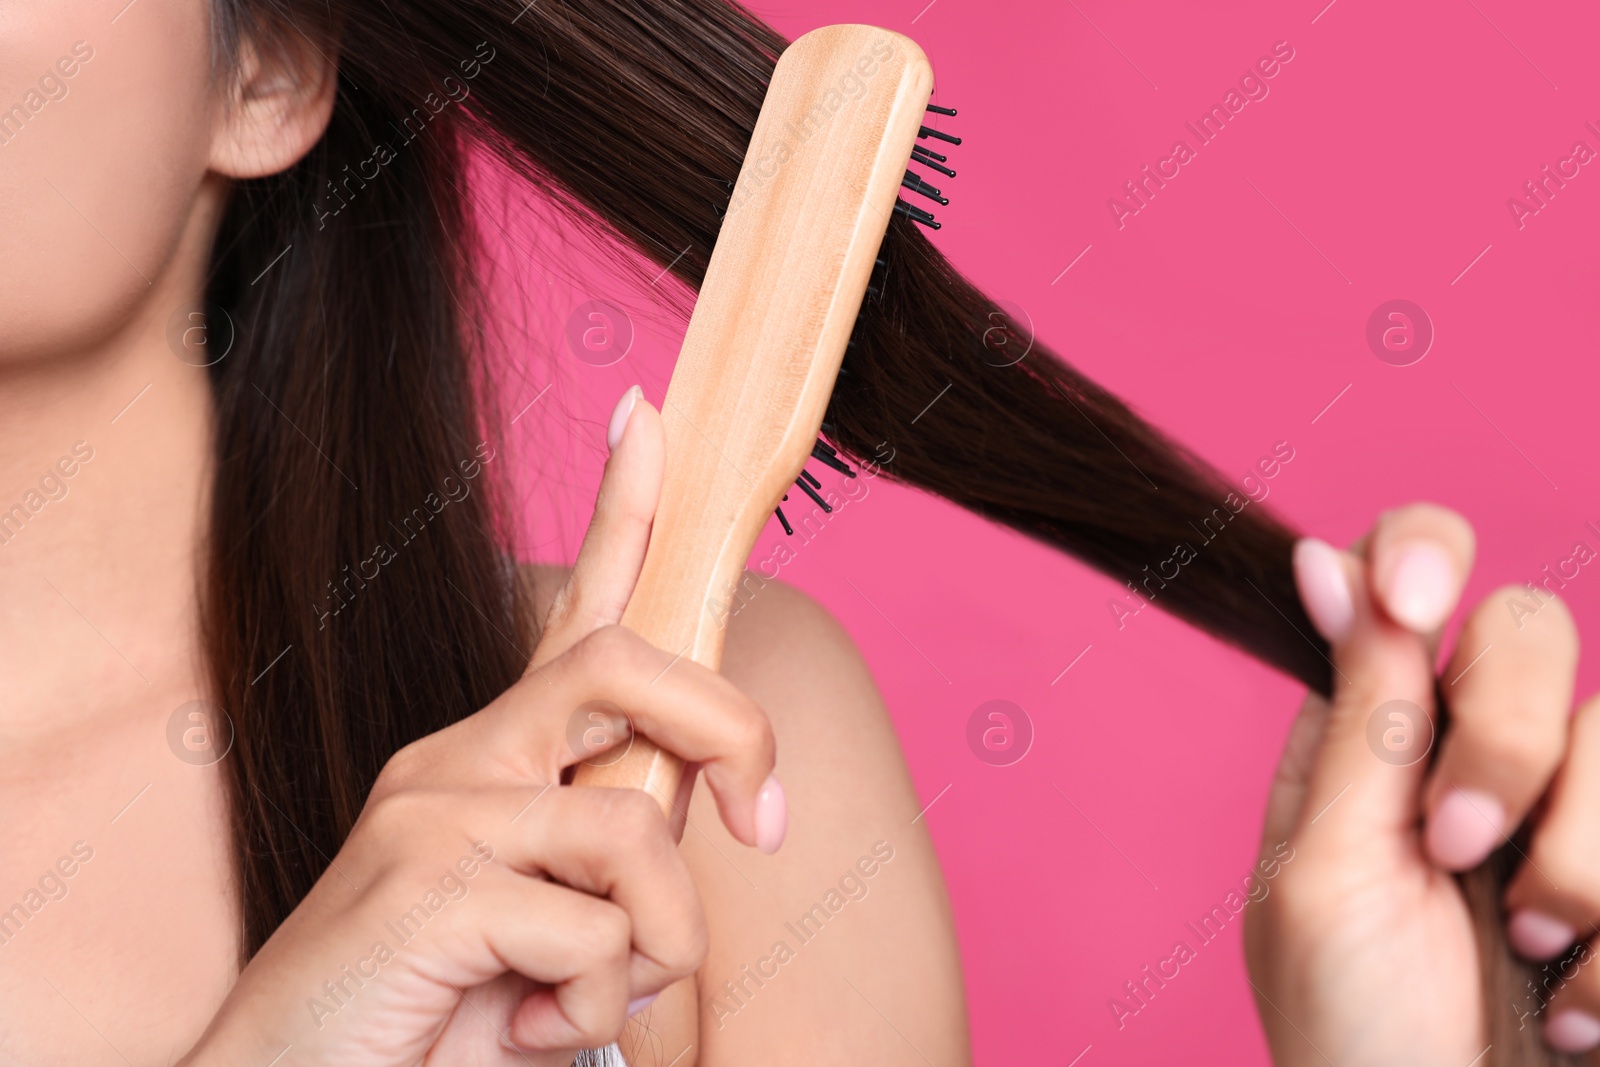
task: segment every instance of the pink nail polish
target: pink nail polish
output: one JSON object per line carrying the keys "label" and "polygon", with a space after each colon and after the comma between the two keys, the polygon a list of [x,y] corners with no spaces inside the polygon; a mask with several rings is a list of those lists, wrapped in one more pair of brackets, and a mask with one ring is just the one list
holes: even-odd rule
{"label": "pink nail polish", "polygon": [[1320,634],[1329,641],[1337,643],[1347,635],[1354,619],[1353,601],[1339,551],[1327,543],[1316,538],[1302,538],[1295,544],[1292,558],[1297,588],[1308,615]]}
{"label": "pink nail polish", "polygon": [[654,993],[636,999],[630,1002],[627,1007],[627,1015],[631,1017],[636,1015],[648,1008],[658,997],[660,993]]}
{"label": "pink nail polish", "polygon": [[1387,610],[1396,620],[1416,632],[1425,633],[1442,626],[1454,604],[1456,579],[1453,565],[1443,549],[1430,542],[1420,542],[1403,549],[1385,584],[1384,593]]}
{"label": "pink nail polish", "polygon": [[1539,961],[1552,959],[1562,954],[1576,940],[1576,930],[1565,922],[1533,909],[1520,909],[1511,916],[1508,925],[1508,939],[1512,947],[1526,959]]}
{"label": "pink nail polish", "polygon": [[1446,870],[1459,871],[1472,868],[1482,861],[1501,841],[1506,815],[1504,807],[1496,797],[1482,791],[1456,788],[1446,794],[1427,820],[1426,843],[1428,853],[1435,863]]}
{"label": "pink nail polish", "polygon": [[642,389],[636,385],[629,388],[619,400],[610,418],[607,433],[608,448],[614,452],[621,440],[634,407],[642,395]]}
{"label": "pink nail polish", "polygon": [[1585,1052],[1600,1044],[1600,1020],[1585,1012],[1575,1009],[1566,1009],[1555,1014],[1546,1023],[1544,1033],[1545,1042],[1559,1051],[1575,1053]]}
{"label": "pink nail polish", "polygon": [[775,776],[769,775],[758,794],[755,806],[755,822],[757,846],[763,852],[769,854],[775,853],[783,843],[787,827],[787,808],[785,792]]}

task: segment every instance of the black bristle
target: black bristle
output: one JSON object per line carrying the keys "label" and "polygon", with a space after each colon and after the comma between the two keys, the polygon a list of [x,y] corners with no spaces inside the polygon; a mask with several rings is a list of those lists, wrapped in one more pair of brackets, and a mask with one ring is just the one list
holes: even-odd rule
{"label": "black bristle", "polygon": [[938,114],[955,117],[957,113],[956,109],[943,107],[929,103],[925,109]]}
{"label": "black bristle", "polygon": [[913,154],[927,157],[942,162],[946,162],[948,158],[946,155],[935,153],[924,146],[920,145],[914,145],[912,149]]}
{"label": "black bristle", "polygon": [[956,177],[956,172],[952,169],[948,168],[934,161],[930,156],[918,155],[913,155],[911,162],[923,165],[930,169],[949,177]]}
{"label": "black bristle", "polygon": [[829,504],[803,479],[796,479],[796,484],[826,513],[831,514],[833,510]]}
{"label": "black bristle", "polygon": [[856,478],[856,473],[845,463],[839,459],[836,452],[823,442],[819,440],[813,450],[812,456],[826,465],[850,478]]}
{"label": "black bristle", "polygon": [[774,510],[776,515],[787,536],[793,536],[794,532],[793,528],[784,514],[780,506]]}
{"label": "black bristle", "polygon": [[941,224],[935,221],[932,214],[917,208],[903,201],[897,199],[894,206],[894,210],[929,228],[936,230],[943,228]]}
{"label": "black bristle", "polygon": [[929,127],[924,126],[920,128],[918,136],[922,138],[932,137],[954,145],[960,145],[962,142],[961,138]]}
{"label": "black bristle", "polygon": [[928,184],[913,172],[907,171],[905,177],[902,181],[902,185],[916,193],[932,200],[942,205],[948,205],[949,200],[941,195],[940,190]]}
{"label": "black bristle", "polygon": [[808,484],[814,488],[820,488],[821,484],[819,480],[806,469],[802,469],[801,478],[804,484]]}

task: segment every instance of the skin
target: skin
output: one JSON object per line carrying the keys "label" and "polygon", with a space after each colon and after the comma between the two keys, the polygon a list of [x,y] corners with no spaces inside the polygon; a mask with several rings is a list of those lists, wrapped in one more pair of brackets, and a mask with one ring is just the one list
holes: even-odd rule
{"label": "skin", "polygon": [[[165,738],[174,708],[211,694],[197,646],[195,584],[207,530],[212,408],[206,372],[173,358],[164,335],[171,311],[199,296],[207,251],[232,181],[289,168],[322,134],[336,82],[316,61],[243,52],[239,85],[213,90],[202,0],[0,0],[0,102],[20,101],[81,40],[93,54],[0,152],[0,508],[22,501],[80,440],[93,453],[0,550],[0,811],[0,908],[43,886],[51,899],[0,947],[0,1064],[267,1063],[293,1041],[281,1064],[568,1063],[571,1049],[622,1038],[632,1063],[822,1062],[860,1054],[882,1063],[968,1062],[961,974],[946,894],[913,786],[879,696],[849,638],[818,606],[773,583],[731,621],[722,677],[681,661],[649,685],[671,658],[614,626],[636,577],[659,487],[662,440],[656,409],[639,402],[609,463],[589,535],[573,572],[527,572],[551,613],[529,676],[485,710],[396,754],[328,874],[247,968],[235,956],[238,920],[220,772],[175,760]],[[552,786],[572,758],[563,730],[574,705],[599,695],[627,707],[637,729],[706,767],[682,848],[642,794]],[[430,927],[322,1029],[309,1026],[308,997],[368,951],[371,936],[482,842],[493,850]],[[709,1002],[881,840],[894,849],[868,888],[730,1019]],[[788,792],[789,843],[774,856],[757,849],[757,798],[774,766]],[[628,1003],[668,990],[631,1022]]]}

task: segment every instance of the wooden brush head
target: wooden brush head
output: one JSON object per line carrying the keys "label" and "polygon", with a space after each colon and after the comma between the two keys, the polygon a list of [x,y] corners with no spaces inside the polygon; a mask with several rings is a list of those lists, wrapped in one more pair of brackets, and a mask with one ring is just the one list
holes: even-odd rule
{"label": "wooden brush head", "polygon": [[932,70],[920,48],[906,37],[867,25],[837,25],[815,30],[792,43],[777,64],[662,407],[667,435],[667,466],[662,498],[640,582],[623,622],[660,646],[715,668],[720,660],[725,605],[760,530],[810,455],[932,92]]}
{"label": "wooden brush head", "polygon": [[[840,25],[815,30],[792,43],[778,61],[706,273],[663,406],[667,451],[662,494],[642,572],[621,622],[663,649],[716,669],[720,664],[729,601],[757,535],[810,456],[925,114],[934,79],[921,48],[904,36],[870,26]],[[577,768],[576,784],[646,789],[657,798],[680,834],[692,780],[677,759],[637,737],[624,756],[603,766],[587,763]]]}

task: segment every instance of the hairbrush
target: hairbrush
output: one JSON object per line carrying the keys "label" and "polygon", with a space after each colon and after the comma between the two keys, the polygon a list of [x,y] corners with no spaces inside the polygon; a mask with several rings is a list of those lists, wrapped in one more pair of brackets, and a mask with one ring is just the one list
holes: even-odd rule
{"label": "hairbrush", "polygon": [[[953,109],[931,107],[932,69],[920,48],[908,38],[867,25],[836,25],[815,30],[788,45],[776,65],[718,235],[661,409],[666,434],[666,460],[660,500],[641,572],[621,623],[664,650],[717,670],[724,645],[727,593],[736,587],[758,534],[774,511],[787,534],[794,530],[780,506],[794,486],[825,512],[831,511],[806,463],[811,459],[854,478],[848,463],[818,434],[864,298],[873,291],[880,247],[895,213],[936,230],[933,213],[898,198],[903,189],[940,205],[949,203],[938,187],[909,167],[915,163],[953,177],[947,157],[918,143],[929,140],[958,144],[959,139],[925,125],[928,114],[954,115]],[[577,766],[574,785],[642,789],[657,799],[675,833],[683,833],[694,779],[681,760],[637,735],[620,759]],[[691,994],[676,986],[662,996],[652,1033],[670,1025],[675,1008],[692,1012]],[[578,1062],[619,1064],[623,1055],[613,1046]]]}
{"label": "hairbrush", "polygon": [[[907,164],[920,164],[949,177],[948,158],[918,142],[930,140],[959,145],[959,139],[925,124],[928,114],[955,115],[955,110],[930,106],[933,72],[919,46],[904,36],[866,25],[835,25],[812,31],[790,44],[776,65],[662,405],[667,465],[644,565],[621,623],[662,649],[717,670],[720,664],[727,613],[716,608],[737,582],[769,513],[792,533],[780,505],[793,486],[831,512],[806,464],[810,458],[854,478],[850,467],[818,433],[859,312],[879,266],[878,251],[894,213],[935,229],[940,225],[930,212],[898,198],[902,188],[942,206],[948,198]],[[574,784],[644,789],[656,798],[680,833],[693,780],[679,759],[636,737],[625,754],[611,763],[578,765]]]}

